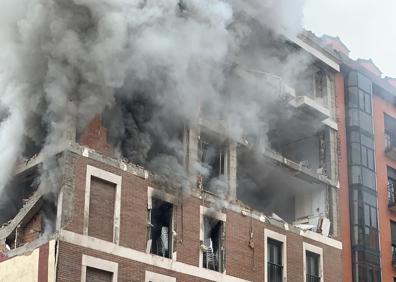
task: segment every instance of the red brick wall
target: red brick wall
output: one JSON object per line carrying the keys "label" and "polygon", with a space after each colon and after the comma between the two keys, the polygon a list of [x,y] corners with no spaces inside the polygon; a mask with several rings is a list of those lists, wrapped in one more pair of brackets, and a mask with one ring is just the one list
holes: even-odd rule
{"label": "red brick wall", "polygon": [[[48,271],[49,251],[49,245],[47,242],[47,244],[40,246],[39,253],[38,272],[38,281],[41,282],[48,282]],[[55,255],[53,254],[52,254],[50,255]]]}
{"label": "red brick wall", "polygon": [[181,261],[195,266],[199,266],[200,238],[199,236],[200,232],[200,202],[192,198],[188,198],[183,201],[183,207],[178,207],[177,210],[178,223],[177,224],[178,241],[177,248],[177,258]]}
{"label": "red brick wall", "polygon": [[350,221],[349,198],[348,162],[347,144],[346,125],[345,92],[343,75],[337,72],[335,81],[336,85],[336,105],[338,128],[339,168],[340,194],[340,203],[341,225],[341,238],[343,245],[343,250],[342,254],[343,260],[343,281],[352,281],[352,266],[350,230]]}
{"label": "red brick wall", "polygon": [[103,153],[107,155],[112,155],[113,153],[112,147],[107,143],[107,129],[102,126],[102,122],[101,117],[102,116],[98,115],[88,124],[87,129],[83,133],[79,141],[84,145]]}
{"label": "red brick wall", "polygon": [[[305,239],[298,235],[249,218],[238,213],[228,211],[226,223],[226,268],[227,274],[251,281],[264,281],[264,228],[268,228],[280,233],[287,234],[288,270],[288,281],[303,281],[303,240],[323,248],[325,269],[325,282],[332,282],[342,281],[341,251],[319,243]],[[153,187],[148,181],[128,173],[120,169],[87,158],[75,156],[75,186],[73,206],[73,216],[66,229],[82,234],[84,198],[86,168],[87,164],[106,170],[117,175],[122,176],[120,245],[145,252],[147,235],[147,189],[149,185]],[[178,261],[195,266],[199,266],[200,207],[202,200],[190,197],[183,200],[183,205],[175,206],[177,233],[177,241],[176,248]],[[144,281],[144,269],[169,275],[170,272],[147,265],[84,249],[85,254],[115,261],[121,263],[119,281]],[[59,266],[59,281],[68,281],[66,273],[77,272],[76,277],[80,274],[81,257],[83,249],[65,243],[61,243]],[[203,281],[177,273],[178,281]],[[249,246],[250,232],[251,228],[253,232],[254,250]]]}
{"label": "red brick wall", "polygon": [[31,220],[24,226],[23,227],[18,229],[17,243],[19,247],[20,246],[33,241],[39,238],[41,233],[43,232],[42,227],[43,229],[43,224],[42,217],[41,215],[37,213],[37,214],[33,216]]}
{"label": "red brick wall", "polygon": [[210,281],[204,279],[193,277],[183,274],[178,274],[172,271],[167,270],[122,258],[81,247],[71,244],[63,242],[59,242],[59,260],[57,270],[57,282],[61,282],[80,281],[81,277],[81,272],[82,256],[83,254],[108,260],[118,263],[118,282],[140,282],[145,281],[145,270],[178,278],[177,281],[200,282]]}
{"label": "red brick wall", "polygon": [[114,214],[115,196],[116,185],[102,180],[95,177],[91,177],[90,197],[88,231],[88,235],[94,237],[108,241],[113,241],[114,218]]}
{"label": "red brick wall", "polygon": [[[264,231],[263,224],[255,220],[252,221],[242,215],[231,212],[227,212],[226,233],[226,266],[227,274],[234,276],[244,277],[246,279],[252,281],[262,281],[264,276]],[[250,233],[251,228],[253,232],[254,248],[249,247]]]}
{"label": "red brick wall", "polygon": [[385,101],[377,95],[373,95],[373,109],[374,131],[374,137],[376,152],[377,189],[378,195],[378,212],[380,236],[381,261],[382,273],[383,277],[382,281],[393,281],[393,277],[396,277],[396,270],[392,267],[391,236],[390,221],[396,221],[396,213],[392,212],[388,209],[387,180],[387,165],[395,169],[396,169],[396,162],[392,160],[385,155],[384,136],[384,112],[396,119],[396,107],[389,102]]}

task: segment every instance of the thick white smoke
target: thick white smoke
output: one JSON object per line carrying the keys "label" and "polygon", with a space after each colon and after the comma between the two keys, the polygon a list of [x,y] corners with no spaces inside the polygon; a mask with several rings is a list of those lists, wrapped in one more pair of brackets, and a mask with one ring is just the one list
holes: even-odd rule
{"label": "thick white smoke", "polygon": [[[48,155],[55,153],[62,144],[69,128],[74,127],[81,131],[94,116],[115,107],[118,95],[130,101],[138,94],[155,102],[157,109],[147,124],[148,131],[161,131],[160,122],[170,122],[177,117],[193,124],[199,113],[199,104],[203,101],[210,101],[216,112],[229,112],[224,121],[227,133],[232,137],[241,137],[245,129],[250,133],[265,130],[265,123],[260,119],[267,99],[258,85],[237,85],[227,88],[229,80],[227,73],[234,62],[245,63],[272,68],[272,62],[279,66],[273,70],[286,78],[302,67],[300,56],[279,59],[275,59],[276,48],[265,50],[260,47],[262,43],[285,31],[295,33],[299,31],[303,5],[302,0],[253,0],[77,0],[7,0],[1,9],[0,47],[0,108],[0,135],[0,193],[12,174],[13,168],[18,159],[29,156],[28,148],[33,147]],[[118,129],[118,137],[125,138],[126,126]],[[171,164],[175,161],[160,155],[161,162]],[[247,60],[246,51],[251,51],[252,57]],[[177,148],[169,139],[168,147]],[[226,90],[233,94],[224,99]],[[151,167],[161,167],[156,163]]]}

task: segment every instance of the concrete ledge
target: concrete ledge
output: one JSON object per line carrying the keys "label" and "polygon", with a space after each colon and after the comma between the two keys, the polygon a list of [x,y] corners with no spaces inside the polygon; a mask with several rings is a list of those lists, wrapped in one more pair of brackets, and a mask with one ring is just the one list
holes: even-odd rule
{"label": "concrete ledge", "polygon": [[83,247],[88,248],[105,253],[136,261],[157,267],[196,277],[213,281],[226,282],[248,282],[248,281],[214,271],[187,264],[169,259],[127,248],[115,244],[110,242],[64,230],[61,230],[60,235],[60,240],[66,242]]}

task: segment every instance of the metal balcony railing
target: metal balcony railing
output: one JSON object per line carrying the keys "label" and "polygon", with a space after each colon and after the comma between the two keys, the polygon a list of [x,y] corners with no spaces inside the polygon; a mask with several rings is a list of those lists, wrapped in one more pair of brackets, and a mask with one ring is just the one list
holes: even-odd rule
{"label": "metal balcony railing", "polygon": [[396,247],[394,244],[392,247],[392,266],[395,267],[396,267]]}
{"label": "metal balcony railing", "polygon": [[396,203],[395,184],[391,183],[390,182],[387,186],[388,194],[388,208],[389,208],[396,211]]}
{"label": "metal balcony railing", "polygon": [[283,266],[269,262],[268,263],[268,281],[271,282],[282,282],[283,280]]}
{"label": "metal balcony railing", "polygon": [[386,155],[392,159],[396,160],[396,134],[393,133],[388,131],[385,131],[384,138],[385,151]]}
{"label": "metal balcony railing", "polygon": [[306,274],[306,282],[319,282],[321,281],[320,276],[318,276],[310,274]]}

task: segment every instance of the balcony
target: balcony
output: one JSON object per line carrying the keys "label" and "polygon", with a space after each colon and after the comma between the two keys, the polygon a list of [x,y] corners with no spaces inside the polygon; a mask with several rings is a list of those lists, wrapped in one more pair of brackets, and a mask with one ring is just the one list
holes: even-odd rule
{"label": "balcony", "polygon": [[328,109],[319,102],[312,98],[308,96],[299,96],[289,102],[292,106],[304,113],[306,113],[310,115],[315,119],[322,121],[326,120],[330,118],[330,110]]}
{"label": "balcony", "polygon": [[396,212],[396,201],[395,188],[396,188],[394,184],[392,183],[387,185],[388,195],[388,208],[393,211]]}
{"label": "balcony", "polygon": [[396,267],[396,247],[394,246],[392,246],[392,266],[395,267]]}
{"label": "balcony", "polygon": [[281,282],[283,281],[283,266],[281,265],[275,264],[271,262],[268,262],[268,281]]}
{"label": "balcony", "polygon": [[385,131],[385,137],[384,135],[385,145],[385,154],[390,158],[394,160],[396,160],[396,135],[393,133],[392,133]]}
{"label": "balcony", "polygon": [[318,276],[307,274],[306,275],[306,282],[320,282],[321,280],[322,279]]}

